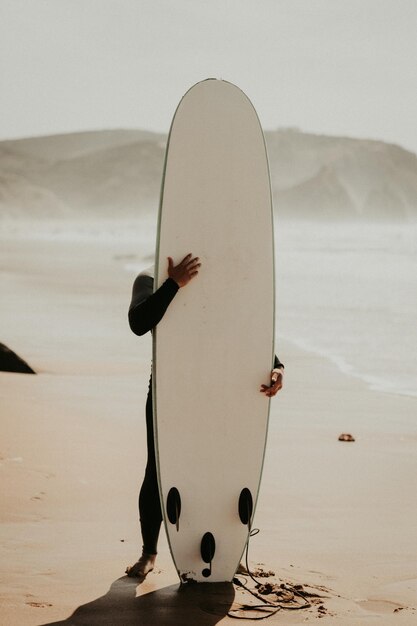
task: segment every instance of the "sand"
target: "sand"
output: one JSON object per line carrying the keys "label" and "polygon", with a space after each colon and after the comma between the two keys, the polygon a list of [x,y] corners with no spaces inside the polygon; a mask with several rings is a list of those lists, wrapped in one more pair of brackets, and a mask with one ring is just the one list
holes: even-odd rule
{"label": "sand", "polygon": [[[200,586],[181,591],[164,536],[161,540],[157,567],[141,585],[123,575],[125,567],[136,559],[140,546],[137,515],[137,495],[145,463],[144,405],[151,359],[151,338],[134,338],[127,325],[126,313],[136,264],[148,264],[152,243],[137,250],[140,233],[134,230],[125,237],[64,237],[18,236],[3,231],[1,246],[2,275],[2,340],[39,372],[37,376],[1,373],[0,494],[1,598],[0,623],[5,626],[24,626],[56,623],[80,625],[203,625],[235,623],[226,613],[230,607],[246,601],[246,594],[230,585]],[[262,531],[250,541],[249,564],[276,571],[274,580],[309,585],[326,598],[306,611],[281,611],[267,621],[273,624],[302,624],[320,619],[322,624],[353,625],[417,624],[416,482],[417,470],[416,398],[372,389],[362,380],[338,369],[333,361],[281,339],[278,356],[286,363],[285,387],[273,402],[266,460],[255,525]],[[338,442],[341,432],[353,433],[355,443]]]}

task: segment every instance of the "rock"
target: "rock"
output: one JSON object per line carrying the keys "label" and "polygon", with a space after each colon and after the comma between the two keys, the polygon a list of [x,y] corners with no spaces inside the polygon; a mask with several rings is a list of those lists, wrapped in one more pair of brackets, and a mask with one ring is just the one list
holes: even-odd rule
{"label": "rock", "polygon": [[5,344],[0,343],[0,371],[22,373],[36,374],[36,372],[22,359],[14,352],[4,345]]}
{"label": "rock", "polygon": [[339,436],[338,440],[341,441],[350,442],[354,442],[355,440],[355,439],[351,434],[347,433],[343,433]]}

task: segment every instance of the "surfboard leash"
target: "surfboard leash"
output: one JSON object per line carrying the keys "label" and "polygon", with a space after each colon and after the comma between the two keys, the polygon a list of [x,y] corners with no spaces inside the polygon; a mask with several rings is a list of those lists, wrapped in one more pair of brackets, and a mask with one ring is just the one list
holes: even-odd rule
{"label": "surfboard leash", "polygon": [[[236,576],[233,579],[233,583],[237,586],[245,590],[257,599],[261,601],[261,604],[243,604],[238,608],[229,610],[228,616],[235,619],[244,619],[257,621],[267,619],[282,610],[301,610],[311,608],[311,604],[308,600],[306,595],[300,590],[291,585],[285,584],[280,585],[278,593],[282,596],[286,595],[287,599],[285,603],[279,602],[275,602],[265,599],[261,593],[252,589]],[[254,575],[250,570],[249,565],[249,548],[250,538],[259,533],[260,529],[253,529],[249,532],[249,536],[245,551],[245,560],[247,575],[255,582],[257,590],[263,588],[271,593],[277,593],[276,589],[277,585],[263,585]],[[264,615],[252,616],[242,615],[241,612],[256,611],[265,613]],[[302,599],[302,604],[290,605],[288,603],[296,598]],[[246,577],[246,574],[241,575]]]}

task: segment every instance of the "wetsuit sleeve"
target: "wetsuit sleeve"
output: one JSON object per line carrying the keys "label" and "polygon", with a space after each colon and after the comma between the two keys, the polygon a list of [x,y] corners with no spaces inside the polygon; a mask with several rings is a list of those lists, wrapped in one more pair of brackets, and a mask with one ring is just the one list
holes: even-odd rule
{"label": "wetsuit sleeve", "polygon": [[169,278],[153,293],[153,278],[146,275],[139,275],[134,282],[131,302],[128,315],[130,328],[137,335],[142,335],[151,330],[159,323],[166,311],[170,303],[178,291],[179,287],[173,279]]}
{"label": "wetsuit sleeve", "polygon": [[279,358],[275,355],[274,362],[274,369],[277,368],[284,368],[284,364],[280,362]]}

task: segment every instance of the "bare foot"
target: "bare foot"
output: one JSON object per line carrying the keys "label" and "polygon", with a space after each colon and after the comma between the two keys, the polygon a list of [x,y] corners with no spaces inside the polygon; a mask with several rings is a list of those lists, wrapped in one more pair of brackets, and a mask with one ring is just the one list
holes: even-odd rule
{"label": "bare foot", "polygon": [[149,572],[153,570],[156,558],[156,554],[148,554],[143,551],[142,555],[137,562],[132,565],[126,568],[125,572],[129,577],[133,577],[142,578],[146,577]]}

